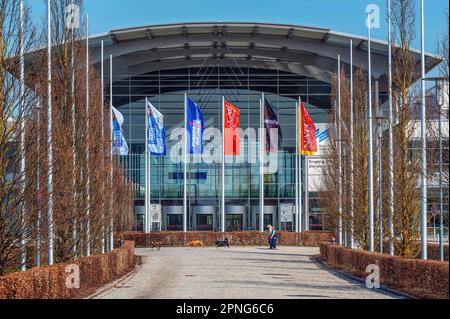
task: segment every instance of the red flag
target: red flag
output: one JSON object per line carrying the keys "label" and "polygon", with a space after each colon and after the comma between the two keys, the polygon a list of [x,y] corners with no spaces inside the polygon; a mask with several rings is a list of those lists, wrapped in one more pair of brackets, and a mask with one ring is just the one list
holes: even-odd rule
{"label": "red flag", "polygon": [[225,121],[224,143],[224,155],[231,155],[236,156],[240,155],[240,140],[238,132],[240,116],[240,110],[235,106],[224,100],[224,117]]}
{"label": "red flag", "polygon": [[303,103],[301,103],[300,114],[300,123],[301,145],[301,149],[300,151],[302,155],[315,155],[318,149],[317,146],[316,134],[316,130],[315,125]]}

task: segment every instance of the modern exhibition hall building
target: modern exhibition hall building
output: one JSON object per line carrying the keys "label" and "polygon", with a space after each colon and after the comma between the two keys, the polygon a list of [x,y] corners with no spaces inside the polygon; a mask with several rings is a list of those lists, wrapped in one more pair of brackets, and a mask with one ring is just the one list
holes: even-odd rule
{"label": "modern exhibition hall building", "polygon": [[[282,133],[282,147],[278,153],[277,170],[264,175],[264,224],[274,224],[280,229],[293,230],[295,221],[295,199],[296,103],[300,97],[316,125],[320,152],[315,156],[305,157],[302,163],[302,223],[312,230],[323,230],[325,214],[320,206],[320,168],[327,163],[322,151],[326,146],[331,107],[330,96],[332,75],[337,71],[337,59],[340,54],[342,68],[348,73],[350,60],[350,43],[352,43],[354,65],[367,71],[368,37],[346,34],[325,29],[301,26],[257,23],[241,23],[205,22],[147,26],[110,31],[90,38],[92,63],[100,70],[102,40],[104,44],[104,73],[106,98],[109,99],[110,67],[109,58],[112,54],[112,104],[124,115],[123,132],[129,148],[129,155],[121,156],[120,160],[124,169],[131,178],[134,192],[134,229],[143,231],[145,214],[145,101],[146,97],[163,115],[167,139],[167,156],[150,156],[151,165],[150,206],[154,230],[183,230],[184,205],[184,164],[173,160],[170,149],[180,140],[169,138],[176,128],[184,128],[184,105],[185,93],[201,107],[206,128],[211,127],[221,128],[222,97],[240,109],[240,127],[244,130],[251,129],[258,130],[260,121],[260,100],[263,93],[276,112]],[[259,162],[245,161],[241,163],[227,163],[225,173],[225,218],[227,231],[259,229],[260,195]],[[220,230],[221,202],[221,165],[192,159],[187,166],[187,230]],[[379,84],[379,100],[382,105],[387,101],[388,46],[386,41],[372,40],[372,79]],[[439,63],[439,59],[427,54],[426,69],[430,70]],[[252,145],[242,140],[241,153],[247,153]],[[420,52],[413,51],[414,56],[420,64]]]}

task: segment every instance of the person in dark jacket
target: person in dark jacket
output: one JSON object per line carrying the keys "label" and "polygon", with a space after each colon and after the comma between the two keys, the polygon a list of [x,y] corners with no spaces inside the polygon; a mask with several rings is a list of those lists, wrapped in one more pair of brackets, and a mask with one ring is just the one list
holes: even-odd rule
{"label": "person in dark jacket", "polygon": [[272,227],[274,226],[270,225],[267,225],[268,231],[269,229],[268,236],[269,249],[273,249],[272,238]]}
{"label": "person in dark jacket", "polygon": [[272,226],[271,233],[271,243],[272,249],[276,249],[277,235],[276,230],[274,226]]}

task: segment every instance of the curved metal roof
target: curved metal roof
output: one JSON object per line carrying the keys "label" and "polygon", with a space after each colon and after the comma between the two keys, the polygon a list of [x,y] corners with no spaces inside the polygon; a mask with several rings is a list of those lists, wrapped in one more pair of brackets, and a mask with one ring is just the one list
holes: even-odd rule
{"label": "curved metal roof", "polygon": [[[184,23],[161,25],[154,25],[114,30],[107,33],[95,35],[90,38],[93,51],[92,62],[98,65],[100,61],[100,41],[104,40],[104,55],[106,60],[111,53],[113,57],[113,74],[125,77],[163,70],[216,65],[235,67],[235,66],[285,71],[314,78],[328,83],[332,74],[336,71],[338,54],[340,54],[342,63],[349,64],[349,44],[352,39],[354,65],[367,70],[367,37],[342,33],[326,29],[294,25],[259,23],[225,22],[205,22],[203,23]],[[372,39],[372,77],[380,79],[380,89],[384,89],[386,80],[388,44],[384,41]],[[441,62],[438,57],[428,53],[426,57],[426,69],[430,70]],[[411,50],[417,61],[418,68],[420,64],[420,51]]]}

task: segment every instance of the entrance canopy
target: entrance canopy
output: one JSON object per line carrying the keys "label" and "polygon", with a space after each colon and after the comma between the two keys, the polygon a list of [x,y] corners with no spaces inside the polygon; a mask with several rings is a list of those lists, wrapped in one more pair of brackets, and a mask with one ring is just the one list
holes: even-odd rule
{"label": "entrance canopy", "polygon": [[[90,41],[93,47],[92,62],[99,67],[100,59],[100,42],[104,41],[106,60],[112,53],[114,81],[132,76],[145,74],[162,70],[170,70],[191,67],[226,66],[236,68],[250,68],[282,71],[310,77],[328,83],[332,75],[337,70],[337,57],[340,53],[343,65],[348,71],[350,40],[353,40],[354,57],[354,65],[367,70],[367,37],[352,35],[319,28],[291,25],[259,23],[221,22],[207,22],[160,25],[154,25],[116,30],[93,36]],[[380,80],[380,90],[386,89],[388,42],[372,39],[372,73],[374,78]],[[426,58],[426,69],[430,70],[440,63],[440,58],[427,53]],[[412,49],[412,53],[420,65],[420,52]],[[105,72],[109,72],[107,62]]]}

